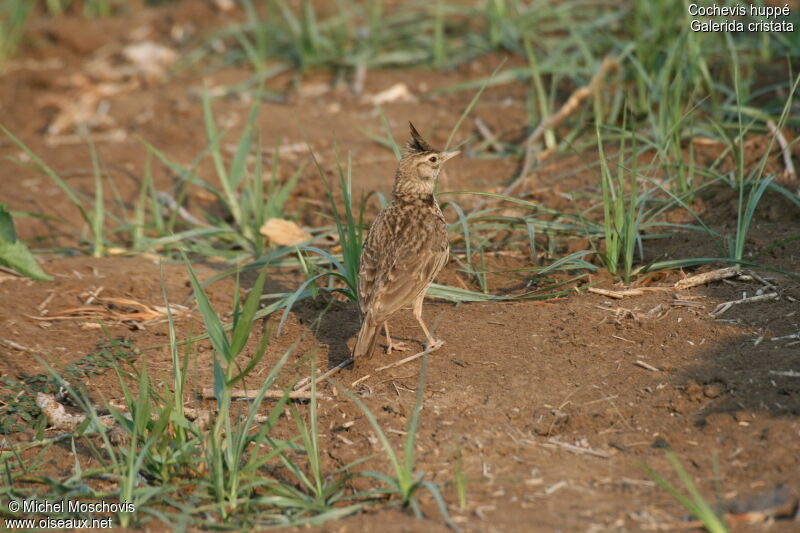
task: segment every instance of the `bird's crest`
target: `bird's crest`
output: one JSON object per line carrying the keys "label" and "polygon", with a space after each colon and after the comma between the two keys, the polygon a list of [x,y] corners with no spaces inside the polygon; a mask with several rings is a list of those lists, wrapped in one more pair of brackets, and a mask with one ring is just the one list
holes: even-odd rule
{"label": "bird's crest", "polygon": [[430,152],[436,152],[437,150],[432,147],[428,142],[424,140],[420,134],[411,122],[409,122],[410,130],[412,139],[406,146],[408,154]]}

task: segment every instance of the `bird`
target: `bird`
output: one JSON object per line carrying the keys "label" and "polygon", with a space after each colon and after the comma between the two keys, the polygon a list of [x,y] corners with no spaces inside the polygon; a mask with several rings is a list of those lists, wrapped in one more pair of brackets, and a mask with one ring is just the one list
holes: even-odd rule
{"label": "bird", "polygon": [[358,298],[362,319],[362,323],[353,352],[353,360],[371,357],[377,343],[379,330],[382,325],[388,342],[387,351],[408,349],[405,344],[392,340],[387,320],[397,311],[410,305],[414,316],[424,332],[429,350],[440,347],[443,343],[432,336],[422,318],[422,305],[425,294],[436,276],[446,263],[449,256],[449,245],[445,218],[434,196],[435,184],[443,165],[461,151],[439,151],[423,139],[413,124],[409,122],[411,138],[404,150],[395,173],[391,200],[379,213],[370,228],[361,251],[358,281]]}

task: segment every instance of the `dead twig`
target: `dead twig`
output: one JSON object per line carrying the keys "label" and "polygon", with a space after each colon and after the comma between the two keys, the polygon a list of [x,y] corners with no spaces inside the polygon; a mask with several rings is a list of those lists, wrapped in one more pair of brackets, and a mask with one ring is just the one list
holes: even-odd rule
{"label": "dead twig", "polygon": [[47,307],[47,306],[54,297],[56,293],[56,291],[54,290],[50,290],[48,295],[37,307],[37,308],[40,312],[40,313],[44,312]]}
{"label": "dead twig", "polygon": [[[259,394],[259,390],[251,390],[233,389],[231,392],[231,399],[255,399]],[[287,394],[289,399],[311,399],[311,393],[306,391],[291,391]],[[282,399],[287,393],[281,390],[267,390],[264,394],[264,398],[271,399]],[[200,395],[204,399],[217,399],[213,388],[203,388]],[[319,394],[315,395],[318,400],[331,400],[329,396]]]}
{"label": "dead twig", "polygon": [[351,388],[355,388],[356,387],[368,379],[373,376],[371,374],[367,374],[356,380],[351,383]]}
{"label": "dead twig", "polygon": [[703,273],[688,277],[675,283],[673,287],[678,290],[686,289],[701,285],[707,284],[711,282],[729,278],[739,275],[741,271],[740,267],[736,266],[731,267],[727,267],[712,271]]}
{"label": "dead twig", "polygon": [[387,365],[377,368],[376,371],[377,372],[401,366],[421,357],[427,353],[431,353],[437,350],[443,346],[443,344],[439,344],[432,347],[426,349],[416,354],[410,356],[403,359]]}
{"label": "dead twig", "polygon": [[[440,344],[427,349],[407,357],[403,359],[378,368],[374,372],[379,372],[385,370],[401,366],[421,357],[425,354],[434,352],[444,345]],[[356,380],[351,383],[351,387],[354,388],[373,376],[372,374],[368,374]]]}
{"label": "dead twig", "polygon": [[[348,358],[316,378],[316,384],[319,384],[342,369],[348,366],[354,362],[353,358]],[[306,377],[295,385],[294,390],[296,392],[302,392],[311,387],[311,377]]]}
{"label": "dead twig", "polygon": [[0,338],[0,343],[1,343],[13,349],[25,352],[29,352],[33,351],[32,349],[20,344],[8,339]]}
{"label": "dead twig", "polygon": [[172,196],[165,192],[158,192],[157,197],[158,201],[170,210],[177,213],[179,217],[190,224],[205,227],[211,227],[210,225],[191,214],[186,208],[179,204]]}
{"label": "dead twig", "polygon": [[614,57],[606,57],[591,80],[589,84],[576,90],[561,107],[557,112],[541,122],[528,138],[525,143],[525,158],[518,178],[503,191],[502,195],[510,195],[527,176],[533,165],[534,157],[534,145],[546,131],[559,125],[569,116],[574,113],[585,100],[601,88],[603,80],[607,73],[619,69],[619,64]]}
{"label": "dead twig", "polygon": [[748,275],[749,275],[754,279],[761,283],[767,288],[776,291],[779,289],[773,284],[753,271],[748,271]]}
{"label": "dead twig", "polygon": [[619,291],[610,290],[594,287],[590,287],[586,291],[596,294],[616,299],[622,299],[629,296],[639,296],[644,294],[644,291],[640,289],[630,289]]}
{"label": "dead twig", "polygon": [[476,127],[483,138],[494,151],[498,153],[503,153],[504,149],[502,144],[481,118],[477,117],[474,120]]}
{"label": "dead twig", "polygon": [[796,334],[792,334],[783,336],[779,336],[770,338],[771,341],[790,340],[800,340],[800,333],[794,333]]}
{"label": "dead twig", "polygon": [[771,370],[768,372],[772,375],[774,375],[786,377],[800,377],[800,372],[792,370],[782,371],[775,371]]}
{"label": "dead twig", "polygon": [[[582,102],[601,88],[603,80],[608,72],[619,70],[620,64],[612,57],[606,57],[592,78],[589,84],[576,90],[561,107],[558,111],[541,122],[525,141],[525,155],[521,169],[517,178],[501,192],[501,196],[509,196],[527,179],[536,157],[535,144],[545,132],[557,126],[578,109]],[[471,212],[478,211],[492,200],[484,199],[479,201],[472,207]]]}
{"label": "dead twig", "polygon": [[546,443],[541,445],[545,447],[558,447],[577,454],[590,455],[606,459],[612,457],[609,453],[588,447],[578,446],[560,441],[553,437],[548,439]]}
{"label": "dead twig", "polygon": [[[45,143],[50,147],[55,147],[69,145],[82,145],[86,143],[86,137],[78,134],[68,134],[60,135],[50,134],[45,137]],[[107,142],[116,143],[125,141],[127,137],[127,132],[121,128],[117,128],[106,132],[92,133],[92,142],[98,144]]]}
{"label": "dead twig", "polygon": [[786,139],[781,130],[778,129],[776,125],[772,120],[768,120],[767,125],[770,131],[775,137],[782,151],[782,156],[785,167],[785,176],[793,180],[797,179],[797,174],[793,163],[789,144]]}
{"label": "dead twig", "polygon": [[645,362],[640,360],[636,360],[633,365],[635,365],[654,372],[659,372],[662,370]]}
{"label": "dead twig", "polygon": [[558,482],[544,488],[543,493],[546,495],[551,495],[563,488],[567,486],[567,480],[562,480]]}
{"label": "dead twig", "polygon": [[[146,324],[167,319],[167,311],[165,307],[151,305],[128,298],[106,297],[95,297],[103,287],[100,287],[87,301],[91,306],[72,308],[58,311],[54,313],[41,316],[23,315],[29,318],[40,321],[67,320],[73,320],[87,318],[97,318],[119,322],[140,322]],[[172,314],[177,316],[189,313],[188,307],[173,303],[169,305]],[[98,307],[94,306],[95,301]]]}
{"label": "dead twig", "polygon": [[711,317],[717,317],[729,310],[732,306],[742,304],[760,302],[770,300],[775,300],[779,299],[779,294],[776,292],[772,292],[763,294],[722,303],[717,306],[710,314]]}
{"label": "dead twig", "polygon": [[670,306],[677,307],[705,308],[705,305],[699,302],[692,301],[681,299],[675,299],[670,302]]}
{"label": "dead twig", "polygon": [[367,73],[367,68],[365,64],[359,63],[356,67],[351,85],[351,89],[355,95],[361,95],[364,89]]}

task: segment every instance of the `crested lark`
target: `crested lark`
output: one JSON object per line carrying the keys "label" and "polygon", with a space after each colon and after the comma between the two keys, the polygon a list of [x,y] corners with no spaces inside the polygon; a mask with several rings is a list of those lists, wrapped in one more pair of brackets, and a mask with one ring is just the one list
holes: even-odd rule
{"label": "crested lark", "polygon": [[401,343],[393,342],[389,334],[388,320],[392,314],[403,307],[411,305],[415,317],[424,331],[429,348],[438,347],[443,343],[433,338],[422,319],[422,303],[427,289],[448,259],[449,248],[445,219],[433,194],[436,179],[443,164],[459,152],[441,152],[430,146],[410,123],[411,137],[396,171],[391,202],[380,212],[370,229],[361,252],[359,278],[359,303],[363,320],[353,355],[354,360],[371,356],[377,341],[379,327],[384,327],[388,343],[387,353],[397,349],[406,349]]}

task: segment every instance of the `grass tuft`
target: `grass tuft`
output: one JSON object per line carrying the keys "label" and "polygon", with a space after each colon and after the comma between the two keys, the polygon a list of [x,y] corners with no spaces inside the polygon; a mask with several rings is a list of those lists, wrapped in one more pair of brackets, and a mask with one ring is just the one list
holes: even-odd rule
{"label": "grass tuft", "polygon": [[716,514],[703,498],[691,478],[686,472],[677,456],[671,450],[666,450],[665,454],[673,469],[677,475],[688,495],[683,493],[659,474],[646,465],[641,465],[641,469],[697,519],[702,522],[703,526],[711,533],[725,533],[729,531],[724,519]]}

